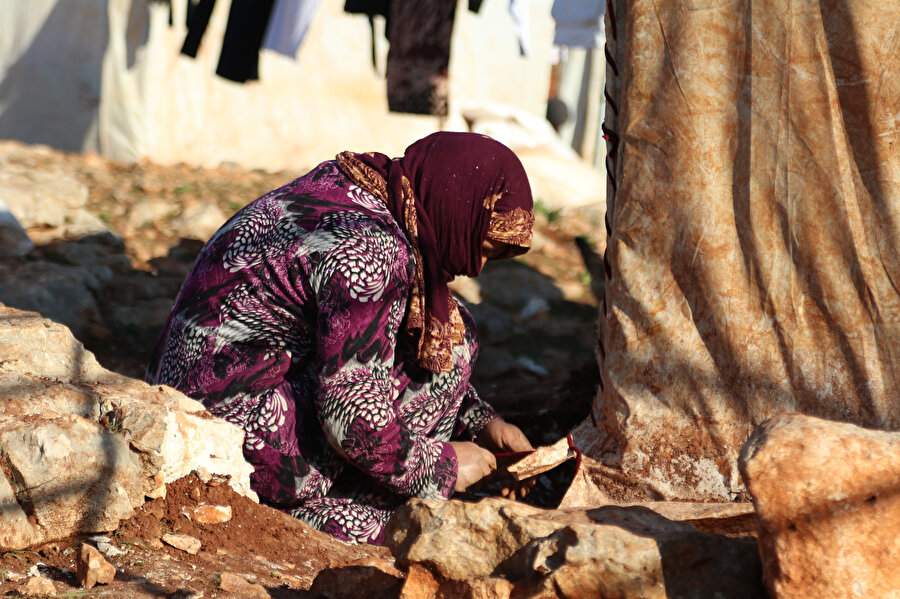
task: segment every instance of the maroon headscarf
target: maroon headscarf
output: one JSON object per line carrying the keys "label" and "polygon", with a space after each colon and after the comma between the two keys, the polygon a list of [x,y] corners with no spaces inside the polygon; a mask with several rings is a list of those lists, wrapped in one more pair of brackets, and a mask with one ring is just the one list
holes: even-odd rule
{"label": "maroon headscarf", "polygon": [[336,157],[341,169],[359,185],[385,201],[389,210],[406,234],[416,253],[417,275],[413,285],[406,322],[406,331],[416,350],[419,364],[433,372],[447,372],[452,366],[452,347],[463,340],[464,326],[447,285],[456,275],[477,276],[481,271],[483,243],[489,238],[513,246],[523,253],[530,247],[534,218],[532,197],[526,173],[519,160],[509,148],[487,136],[471,133],[437,132],[410,145],[402,158],[392,158],[380,153],[361,154],[345,152]]}

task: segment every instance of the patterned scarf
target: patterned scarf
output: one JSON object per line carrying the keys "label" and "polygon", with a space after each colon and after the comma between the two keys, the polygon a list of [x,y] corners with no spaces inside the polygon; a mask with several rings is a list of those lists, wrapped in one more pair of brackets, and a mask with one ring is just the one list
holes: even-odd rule
{"label": "patterned scarf", "polygon": [[452,366],[452,348],[463,341],[465,327],[447,285],[457,275],[477,277],[482,267],[482,246],[487,238],[514,246],[520,255],[530,248],[534,220],[532,196],[524,168],[510,149],[490,137],[472,133],[437,132],[410,145],[402,158],[392,159],[383,154],[343,152],[337,156],[338,165],[356,184],[383,200],[413,247],[416,259],[416,276],[413,282],[406,319],[405,330],[421,366],[433,372],[448,372]]}

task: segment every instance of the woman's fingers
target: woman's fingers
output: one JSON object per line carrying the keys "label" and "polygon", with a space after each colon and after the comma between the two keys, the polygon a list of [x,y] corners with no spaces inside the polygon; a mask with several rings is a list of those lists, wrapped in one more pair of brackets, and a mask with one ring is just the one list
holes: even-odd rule
{"label": "woman's fingers", "polygon": [[458,466],[457,479],[455,490],[461,492],[488,475],[496,469],[496,457],[490,452],[470,442],[450,442],[456,454]]}

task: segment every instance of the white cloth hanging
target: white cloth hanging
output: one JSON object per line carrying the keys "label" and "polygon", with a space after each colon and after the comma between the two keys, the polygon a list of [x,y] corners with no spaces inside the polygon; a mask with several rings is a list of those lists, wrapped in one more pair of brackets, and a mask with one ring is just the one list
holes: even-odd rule
{"label": "white cloth hanging", "polygon": [[262,44],[262,48],[277,52],[294,59],[310,25],[320,0],[276,0]]}
{"label": "white cloth hanging", "polygon": [[510,0],[509,10],[515,22],[521,56],[528,56],[530,45],[530,21],[529,8],[527,0]]}
{"label": "white cloth hanging", "polygon": [[551,9],[551,15],[556,23],[554,44],[562,46],[586,48],[594,48],[602,46],[605,40],[601,25],[606,8],[605,0],[555,0]]}

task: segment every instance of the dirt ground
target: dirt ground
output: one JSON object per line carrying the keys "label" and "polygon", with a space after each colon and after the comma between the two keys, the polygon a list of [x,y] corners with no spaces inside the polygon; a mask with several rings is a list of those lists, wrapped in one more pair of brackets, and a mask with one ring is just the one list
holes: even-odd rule
{"label": "dirt ground", "polygon": [[[98,543],[86,538],[63,540],[30,550],[0,553],[0,595],[19,596],[31,573],[53,579],[59,597],[242,597],[241,592],[221,589],[223,575],[236,574],[264,588],[269,597],[308,597],[312,582],[321,571],[354,565],[365,569],[370,562],[392,563],[389,552],[381,547],[342,544],[273,509],[253,503],[214,479],[205,483],[193,475],[169,485],[167,498],[149,501],[116,530],[105,534],[114,550],[107,558],[118,569],[113,583],[88,589],[79,588],[75,574],[75,556],[80,543]],[[124,164],[107,161],[96,156],[44,151],[27,155],[29,168],[72,173],[90,189],[87,208],[123,239],[135,273],[144,277],[183,276],[202,244],[177,227],[181,215],[211,203],[228,216],[262,194],[306,172],[311,164],[292,172],[271,173],[226,166],[216,169],[202,169],[187,165],[162,166],[147,162]],[[576,235],[590,235],[595,224],[538,206],[536,232],[542,241],[540,247],[518,260],[518,266],[535,271],[559,288],[564,299],[556,304],[536,326],[560,332],[542,349],[560,357],[561,367],[541,378],[513,375],[502,380],[483,376],[479,382],[482,395],[529,434],[535,444],[553,440],[585,416],[598,384],[594,351],[597,302],[592,293],[585,263],[573,240]],[[83,341],[105,367],[139,377],[150,347],[111,332]],[[231,506],[232,517],[227,523],[201,524],[187,516],[202,506]],[[164,534],[183,534],[199,539],[202,547],[194,556],[160,541]],[[534,503],[552,502],[560,484],[546,477],[533,491]],[[170,207],[151,222],[135,224],[134,213],[149,202]],[[510,337],[506,343],[524,347],[534,345],[533,327]]]}
{"label": "dirt ground", "polygon": [[[112,583],[87,590],[80,587],[77,580],[75,558],[80,542],[97,543],[90,538],[59,541],[26,551],[4,553],[0,558],[4,581],[0,587],[5,596],[17,596],[22,590],[30,572],[37,572],[53,581],[60,597],[79,597],[143,598],[150,597],[224,597],[241,596],[240,592],[220,588],[223,573],[237,574],[251,583],[261,585],[272,598],[292,598],[313,597],[307,591],[318,573],[327,569],[367,563],[374,558],[392,563],[389,551],[382,547],[341,543],[272,508],[260,505],[236,493],[226,484],[212,480],[205,483],[192,474],[169,485],[166,498],[148,501],[115,531],[104,535],[115,549],[106,557],[117,569]],[[230,506],[232,519],[224,523],[201,524],[190,517],[201,506]],[[161,540],[166,534],[187,535],[200,540],[201,549],[194,555],[169,545]]]}

